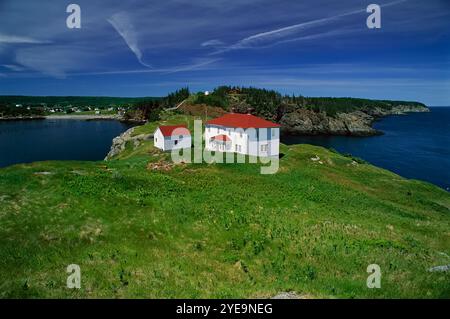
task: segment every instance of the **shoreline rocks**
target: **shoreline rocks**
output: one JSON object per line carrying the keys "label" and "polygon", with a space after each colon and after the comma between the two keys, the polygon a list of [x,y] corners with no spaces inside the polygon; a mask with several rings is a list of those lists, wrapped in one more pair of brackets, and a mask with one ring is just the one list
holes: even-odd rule
{"label": "shoreline rocks", "polygon": [[140,145],[141,142],[153,138],[153,134],[142,134],[133,136],[134,131],[136,127],[132,127],[118,136],[113,139],[111,148],[104,160],[106,161],[111,159],[121,153],[126,148],[127,144],[132,143],[133,149]]}
{"label": "shoreline rocks", "polygon": [[306,109],[302,108],[286,114],[281,118],[280,122],[283,134],[290,135],[335,135],[358,136],[370,136],[384,134],[372,127],[373,123],[383,117],[390,115],[401,115],[412,112],[430,112],[428,108],[420,106],[399,105],[388,110],[380,108],[369,108],[365,110],[360,110],[347,113],[339,113],[332,117],[323,112],[319,113]]}

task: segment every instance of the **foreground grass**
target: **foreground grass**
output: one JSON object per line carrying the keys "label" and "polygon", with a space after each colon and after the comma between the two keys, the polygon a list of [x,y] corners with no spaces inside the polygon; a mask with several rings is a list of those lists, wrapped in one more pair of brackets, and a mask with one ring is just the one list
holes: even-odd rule
{"label": "foreground grass", "polygon": [[[367,298],[450,298],[450,275],[446,273],[430,273],[428,267],[450,263],[450,196],[445,191],[426,183],[404,179],[390,172],[365,164],[356,164],[351,159],[318,147],[307,145],[283,146],[280,171],[274,175],[260,175],[258,165],[204,164],[177,165],[166,171],[146,169],[148,162],[164,162],[168,156],[153,149],[149,143],[144,143],[133,156],[108,162],[45,162],[13,166],[0,171],[0,297],[51,297],[66,298],[113,297],[185,298],[234,297],[270,297],[282,291],[292,291],[314,297]],[[81,265],[81,290],[66,289],[66,266],[73,263]],[[382,289],[366,288],[367,266],[373,263],[380,264],[382,272]],[[310,159],[319,155],[322,164]]]}

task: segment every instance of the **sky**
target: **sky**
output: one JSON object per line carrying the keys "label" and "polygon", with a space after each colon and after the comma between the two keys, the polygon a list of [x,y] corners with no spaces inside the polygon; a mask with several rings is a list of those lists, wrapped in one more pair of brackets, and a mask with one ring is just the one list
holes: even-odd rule
{"label": "sky", "polygon": [[[164,0],[107,0],[0,0],[0,95],[152,96],[162,96],[178,88],[188,86],[192,92],[210,90],[219,85],[251,86],[278,90],[282,93],[309,96],[335,96],[420,101],[430,106],[445,105],[450,106],[450,0],[350,0],[346,1],[324,0]],[[365,8],[372,2],[381,6],[381,29],[369,29],[365,23],[369,15]],[[71,3],[78,4],[81,9],[81,28],[68,28],[66,7]]]}

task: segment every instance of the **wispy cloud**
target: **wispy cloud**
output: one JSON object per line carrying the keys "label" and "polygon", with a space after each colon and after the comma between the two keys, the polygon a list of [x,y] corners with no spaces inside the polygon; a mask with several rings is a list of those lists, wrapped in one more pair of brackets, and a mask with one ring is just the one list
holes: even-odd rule
{"label": "wispy cloud", "polygon": [[28,37],[19,36],[11,35],[0,34],[0,43],[11,44],[41,44],[52,43],[49,41],[41,40]]}
{"label": "wispy cloud", "polygon": [[[395,97],[408,99],[428,93],[431,101],[438,100],[434,96],[447,96],[443,100],[448,101],[448,88],[437,84],[445,82],[448,87],[448,65],[442,66],[448,59],[448,31],[450,24],[450,8],[444,0],[425,1],[415,0],[404,1],[386,0],[373,1],[382,6],[382,30],[368,30],[365,25],[367,16],[366,7],[371,1],[352,0],[340,1],[331,0],[299,1],[248,0],[244,1],[214,0],[132,1],[114,0],[107,6],[100,0],[77,0],[84,11],[82,29],[76,30],[66,29],[64,9],[50,0],[22,4],[16,0],[0,0],[2,10],[0,31],[0,92],[25,92],[34,86],[39,94],[55,94],[55,90],[64,89],[67,94],[114,94],[133,95],[166,94],[166,89],[156,88],[166,82],[168,91],[186,83],[202,91],[221,84],[252,85],[265,86],[287,92],[323,95],[355,94],[356,90],[364,95],[371,95],[372,90],[382,98]],[[433,83],[433,88],[420,88],[420,83]],[[152,84],[144,89],[137,88],[143,82]],[[338,62],[350,65],[329,65]],[[407,86],[415,78],[414,85]],[[373,83],[377,90],[371,89]]]}
{"label": "wispy cloud", "polygon": [[114,28],[124,40],[130,49],[135,55],[139,62],[143,65],[147,67],[151,67],[152,66],[143,61],[143,55],[139,47],[138,42],[138,36],[136,31],[128,15],[124,12],[120,12],[115,14],[107,20]]}
{"label": "wispy cloud", "polygon": [[201,46],[206,47],[220,47],[225,45],[226,44],[222,41],[217,39],[211,39],[213,40],[209,40],[202,43]]}
{"label": "wispy cloud", "polygon": [[77,50],[77,47],[70,47],[62,45],[57,46],[52,46],[52,50],[48,50],[46,46],[34,46],[17,50],[15,62],[20,65],[30,70],[35,71],[57,78],[66,78],[68,73],[72,72],[81,68],[92,66],[93,62],[101,58],[98,53],[87,50]]}
{"label": "wispy cloud", "polygon": [[25,68],[21,66],[12,64],[2,64],[4,65],[0,65],[3,67],[13,71],[19,72],[25,70]]}
{"label": "wispy cloud", "polygon": [[200,70],[206,70],[211,65],[222,59],[219,58],[201,58],[199,59],[195,59],[189,63],[176,66],[167,67],[159,68],[127,70],[120,70],[106,71],[94,72],[72,73],[71,75],[79,76],[92,75],[109,75],[132,74],[139,74],[150,73],[169,74],[189,71]]}
{"label": "wispy cloud", "polygon": [[197,70],[202,69],[206,66],[210,65],[220,60],[221,59],[215,58],[217,59],[206,58],[202,58],[200,59],[195,59],[192,63],[184,65],[176,66],[171,68],[167,71],[164,73],[175,73],[179,72]]}
{"label": "wispy cloud", "polygon": [[265,32],[255,34],[240,40],[234,44],[225,48],[218,50],[212,54],[218,54],[233,50],[242,49],[246,49],[254,47],[263,46],[267,46],[274,43],[286,42],[286,39],[288,36],[297,35],[301,32],[311,28],[325,25],[337,20],[343,17],[363,12],[363,9],[354,11],[325,18],[310,21],[292,25],[286,27],[280,28]]}
{"label": "wispy cloud", "polygon": [[[212,53],[214,55],[237,49],[246,49],[256,47],[269,47],[278,44],[289,42],[318,38],[325,36],[350,33],[355,30],[337,31],[339,30],[327,30],[323,32],[312,34],[306,34],[302,36],[299,36],[301,33],[310,29],[329,25],[342,19],[342,18],[366,12],[366,8],[343,13],[332,16],[295,24],[280,28],[255,34],[242,39],[237,42],[236,43],[218,50]],[[398,0],[380,5],[383,7],[390,6],[406,2],[407,0]],[[294,39],[288,38],[292,36],[296,36]]]}
{"label": "wispy cloud", "polygon": [[316,33],[302,36],[293,38],[289,38],[287,39],[269,43],[263,46],[259,46],[258,48],[267,48],[275,46],[280,44],[301,41],[313,40],[320,39],[328,37],[333,37],[337,36],[353,34],[361,31],[358,30],[349,28],[345,28],[347,29],[342,29],[334,30],[323,32]]}

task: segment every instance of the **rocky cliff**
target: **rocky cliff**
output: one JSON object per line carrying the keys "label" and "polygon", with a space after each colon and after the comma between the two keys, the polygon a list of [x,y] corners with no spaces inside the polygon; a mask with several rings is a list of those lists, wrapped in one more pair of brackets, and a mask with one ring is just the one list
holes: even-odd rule
{"label": "rocky cliff", "polygon": [[292,112],[284,114],[280,121],[283,134],[306,135],[339,135],[362,136],[367,136],[381,134],[383,133],[372,128],[372,123],[383,116],[405,114],[409,112],[429,112],[428,108],[423,106],[399,105],[390,109],[376,108],[369,108],[347,113],[339,113],[334,116],[329,116],[323,112],[319,113],[303,108],[298,109]]}
{"label": "rocky cliff", "polygon": [[151,134],[147,134],[133,135],[134,133],[135,127],[129,129],[117,137],[113,139],[113,143],[109,152],[105,158],[107,160],[111,159],[121,153],[129,145],[134,148],[138,147],[142,141],[151,139],[154,136]]}

